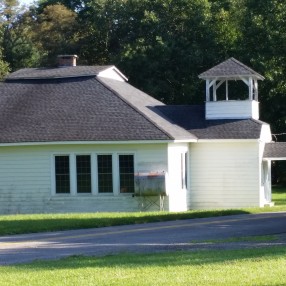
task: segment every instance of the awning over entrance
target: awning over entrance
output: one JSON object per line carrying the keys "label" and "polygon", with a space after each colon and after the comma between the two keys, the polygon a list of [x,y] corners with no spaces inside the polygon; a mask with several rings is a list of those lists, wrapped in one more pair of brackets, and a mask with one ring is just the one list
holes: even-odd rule
{"label": "awning over entrance", "polygon": [[286,142],[271,142],[273,143],[269,143],[265,144],[264,154],[263,155],[263,159],[268,160],[286,160]]}

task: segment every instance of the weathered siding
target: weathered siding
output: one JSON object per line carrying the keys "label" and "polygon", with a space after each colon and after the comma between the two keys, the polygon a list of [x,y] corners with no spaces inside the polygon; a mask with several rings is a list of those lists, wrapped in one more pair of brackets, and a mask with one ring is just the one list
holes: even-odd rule
{"label": "weathered siding", "polygon": [[257,101],[245,100],[230,100],[228,101],[210,101],[206,102],[206,119],[232,119],[251,118],[258,119],[259,117],[259,104]]}
{"label": "weathered siding", "polygon": [[260,163],[258,142],[230,142],[224,143],[214,142],[210,143],[204,142],[205,143],[190,144],[191,179],[190,200],[190,207],[194,209],[219,208],[248,207],[260,205]]}
{"label": "weathered siding", "polygon": [[[69,194],[61,195],[52,195],[52,159],[54,154],[67,154],[74,153],[78,154],[91,152],[100,153],[112,152],[116,153],[127,152],[134,153],[135,159],[135,172],[156,170],[167,171],[167,144],[144,144],[106,145],[62,145],[40,146],[4,147],[0,147],[0,213],[33,213],[56,212],[85,212],[108,211],[136,211],[140,209],[140,203],[138,198],[132,196],[132,194],[100,194],[96,195],[86,194],[77,194],[73,196]],[[150,209],[159,209],[155,204]]]}

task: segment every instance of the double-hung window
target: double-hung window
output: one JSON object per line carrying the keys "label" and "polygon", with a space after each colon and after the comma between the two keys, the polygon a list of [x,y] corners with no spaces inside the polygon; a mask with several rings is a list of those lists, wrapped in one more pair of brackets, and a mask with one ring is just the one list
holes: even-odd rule
{"label": "double-hung window", "polygon": [[77,187],[77,193],[91,193],[92,189],[91,178],[91,156],[89,155],[76,155],[76,167]]}
{"label": "double-hung window", "polygon": [[113,170],[112,161],[112,155],[97,155],[97,165],[98,185],[98,193],[112,193],[113,191],[113,177],[112,168]]}
{"label": "double-hung window", "polygon": [[68,155],[64,155],[60,156],[56,156],[55,159],[55,181],[56,193],[62,194],[63,193],[70,193],[70,159]]}
{"label": "double-hung window", "polygon": [[134,154],[120,154],[116,156],[116,154],[71,154],[67,155],[54,155],[54,186],[56,194],[70,194],[74,195],[79,194],[93,194],[124,193],[134,193]]}
{"label": "double-hung window", "polygon": [[120,186],[120,193],[134,193],[134,155],[128,155],[119,155],[119,168]]}

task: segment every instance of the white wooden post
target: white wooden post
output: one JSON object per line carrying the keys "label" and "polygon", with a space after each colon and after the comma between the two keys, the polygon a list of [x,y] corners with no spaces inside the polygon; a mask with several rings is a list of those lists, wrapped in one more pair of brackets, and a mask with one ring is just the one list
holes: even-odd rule
{"label": "white wooden post", "polygon": [[253,79],[251,78],[249,78],[249,100],[253,100]]}
{"label": "white wooden post", "polygon": [[254,83],[254,98],[257,102],[258,100],[258,82],[255,78]]}
{"label": "white wooden post", "polygon": [[206,101],[210,101],[210,81],[208,78],[206,81]]}
{"label": "white wooden post", "polygon": [[213,88],[213,101],[217,101],[217,96],[216,92],[217,90],[216,81],[214,81]]}

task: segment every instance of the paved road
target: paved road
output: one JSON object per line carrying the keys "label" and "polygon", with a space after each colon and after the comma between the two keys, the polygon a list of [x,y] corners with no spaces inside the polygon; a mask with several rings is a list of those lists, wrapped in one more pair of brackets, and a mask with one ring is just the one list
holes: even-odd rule
{"label": "paved road", "polygon": [[[286,212],[281,213],[274,213],[251,215],[241,215],[201,219],[184,220],[168,222],[154,223],[80,230],[67,231],[0,237],[0,265],[28,262],[37,259],[56,259],[72,255],[92,255],[101,256],[109,254],[114,254],[122,252],[153,252],[177,250],[191,250],[208,248],[208,249],[252,247],[263,247],[271,245],[286,245]],[[278,239],[274,241],[262,242],[218,243],[206,243],[205,240],[224,239],[232,237],[238,237],[264,235],[270,235],[272,234],[276,235]]]}

